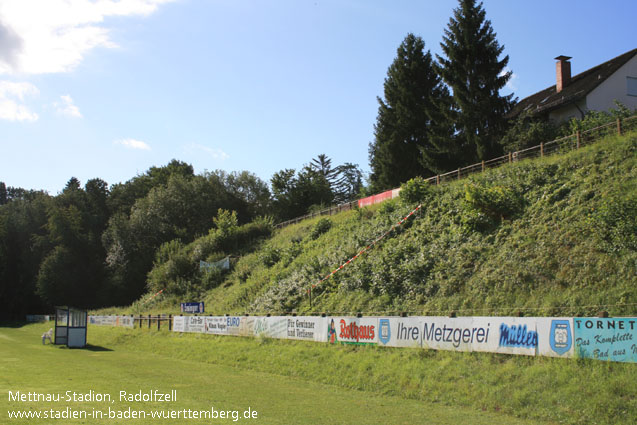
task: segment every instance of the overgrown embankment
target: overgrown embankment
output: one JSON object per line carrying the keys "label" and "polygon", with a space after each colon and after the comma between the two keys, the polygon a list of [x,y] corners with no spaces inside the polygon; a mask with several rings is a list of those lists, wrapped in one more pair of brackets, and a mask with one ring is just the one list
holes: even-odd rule
{"label": "overgrown embankment", "polygon": [[428,315],[455,312],[462,315],[512,314],[521,311],[528,315],[591,315],[607,309],[611,315],[635,315],[637,308],[637,134],[630,133],[621,137],[610,137],[586,148],[556,156],[506,165],[457,182],[409,191],[422,201],[422,208],[402,226],[313,290],[313,305],[309,304],[307,289],[369,244],[415,207],[415,202],[387,201],[379,206],[351,211],[327,218],[313,219],[277,231],[270,239],[260,241],[253,252],[243,256],[213,289],[193,288],[186,295],[171,296],[143,306],[144,310],[177,312],[177,302],[192,298],[206,300],[206,311],[219,314],[233,312],[270,313],[295,311],[364,312],[408,311]]}

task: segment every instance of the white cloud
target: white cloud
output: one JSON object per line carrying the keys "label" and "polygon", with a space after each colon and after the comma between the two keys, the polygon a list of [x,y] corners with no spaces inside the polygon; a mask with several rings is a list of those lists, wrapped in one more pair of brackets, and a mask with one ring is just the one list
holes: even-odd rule
{"label": "white cloud", "polygon": [[221,149],[213,148],[198,144],[190,144],[187,148],[188,151],[194,151],[196,150],[205,152],[210,155],[213,159],[220,160],[225,160],[231,157]]}
{"label": "white cloud", "polygon": [[47,73],[68,72],[78,65],[88,51],[97,47],[113,48],[118,46],[109,38],[109,30],[104,24],[104,20],[109,17],[146,16],[154,12],[158,6],[176,0],[99,0],[95,1],[85,0],[3,0],[0,4],[0,74],[17,73],[36,74]]}
{"label": "white cloud", "polygon": [[137,140],[130,138],[126,138],[128,139],[123,139],[115,141],[114,140],[114,144],[118,144],[130,149],[145,150],[151,150],[150,146],[146,143],[142,141]]}
{"label": "white cloud", "polygon": [[71,117],[78,118],[82,118],[82,114],[80,112],[78,107],[74,103],[70,95],[63,95],[59,97],[61,98],[61,102],[54,102],[54,106],[57,110],[58,113]]}
{"label": "white cloud", "polygon": [[[505,86],[505,88],[510,89],[508,90],[515,92],[518,88],[519,77],[516,73],[512,72],[511,73],[511,75],[508,81]],[[511,70],[507,67],[505,67],[501,73],[500,72],[499,76],[502,76]]]}
{"label": "white cloud", "polygon": [[0,119],[12,121],[36,121],[38,117],[37,113],[32,112],[23,102],[26,97],[39,95],[39,91],[34,85],[24,82],[20,82],[0,81]]}

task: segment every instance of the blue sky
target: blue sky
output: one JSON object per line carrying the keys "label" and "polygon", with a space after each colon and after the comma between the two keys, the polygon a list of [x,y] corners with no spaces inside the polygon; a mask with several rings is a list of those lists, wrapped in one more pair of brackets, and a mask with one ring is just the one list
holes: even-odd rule
{"label": "blue sky", "polygon": [[[324,152],[337,164],[352,162],[368,172],[368,152],[386,71],[396,55],[396,49],[409,31],[422,37],[432,53],[440,53],[439,43],[457,1],[295,0],[0,0],[0,180],[11,186],[45,190],[56,195],[73,175],[83,183],[97,176],[111,184],[123,182],[155,165],[164,165],[174,158],[193,164],[196,172],[219,169],[230,171],[250,170],[266,181],[282,168],[298,168]],[[521,99],[555,83],[555,56],[572,55],[572,73],[576,74],[637,47],[637,3],[633,1],[506,1],[486,0],[483,4],[506,54],[514,76],[504,94],[512,92]]]}

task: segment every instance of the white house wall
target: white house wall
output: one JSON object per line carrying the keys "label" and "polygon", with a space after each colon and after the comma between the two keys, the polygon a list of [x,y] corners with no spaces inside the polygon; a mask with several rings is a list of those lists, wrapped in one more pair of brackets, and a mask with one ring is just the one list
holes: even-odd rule
{"label": "white house wall", "polygon": [[627,96],[627,82],[626,77],[630,77],[637,78],[637,54],[621,67],[613,74],[592,91],[588,95],[586,101],[588,109],[600,111],[615,108],[614,100],[617,100],[632,110],[637,109],[637,96]]}
{"label": "white house wall", "polygon": [[567,121],[573,118],[582,119],[582,113],[585,113],[587,109],[586,106],[586,101],[583,99],[577,103],[577,107],[575,104],[570,104],[568,105],[550,112],[549,117],[550,121],[559,122]]}

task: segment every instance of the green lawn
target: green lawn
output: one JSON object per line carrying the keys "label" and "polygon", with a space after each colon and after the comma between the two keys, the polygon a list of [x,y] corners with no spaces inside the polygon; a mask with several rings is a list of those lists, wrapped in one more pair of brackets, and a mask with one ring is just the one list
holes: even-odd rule
{"label": "green lawn", "polygon": [[[464,407],[446,405],[323,384],[289,376],[283,376],[209,362],[194,353],[191,359],[176,358],[168,346],[164,355],[161,348],[155,347],[151,350],[146,342],[153,337],[148,332],[89,327],[89,348],[73,349],[41,344],[40,335],[51,326],[49,324],[0,327],[0,424],[97,424],[101,423],[116,424],[191,424],[234,423],[234,419],[82,419],[60,420],[32,419],[9,419],[8,411],[63,411],[68,407],[76,411],[132,410],[211,410],[238,411],[240,416],[249,408],[257,412],[257,419],[239,418],[238,423],[275,424],[518,424],[543,423],[526,421],[502,414]],[[66,392],[111,394],[113,402],[21,402],[8,400],[10,392],[61,394],[63,400]],[[119,402],[119,391],[144,392],[155,389],[164,392],[177,391],[177,402]],[[184,341],[192,340],[193,352],[205,344],[212,346],[220,339],[198,339],[187,337]],[[176,340],[173,334],[162,334],[153,339],[167,345]],[[243,344],[259,345],[258,341],[227,338]],[[318,364],[313,367],[329,370],[333,364]]]}

